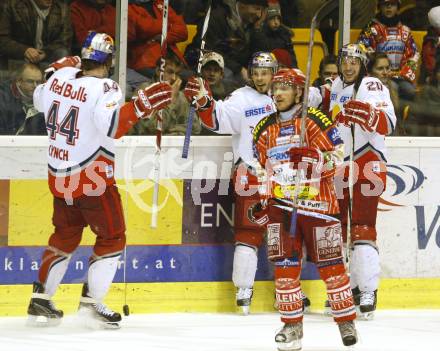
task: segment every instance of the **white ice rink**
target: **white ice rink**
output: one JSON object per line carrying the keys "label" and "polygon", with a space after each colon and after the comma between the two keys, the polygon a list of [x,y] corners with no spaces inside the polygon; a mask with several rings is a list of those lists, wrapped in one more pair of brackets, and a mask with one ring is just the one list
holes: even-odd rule
{"label": "white ice rink", "polygon": [[[67,316],[60,326],[52,328],[25,328],[25,317],[0,317],[0,351],[163,351],[275,351],[276,347],[273,340],[276,329],[281,325],[277,314],[256,314],[248,316],[229,314],[191,314],[167,314],[131,315],[123,320],[123,327],[118,330],[89,330],[79,326],[76,316]],[[358,321],[357,326],[361,342],[352,350],[367,351],[440,351],[440,311],[425,311],[378,311],[374,321]],[[327,351],[348,350],[342,345],[337,327],[330,318],[317,314],[305,316],[304,328],[303,351]]]}

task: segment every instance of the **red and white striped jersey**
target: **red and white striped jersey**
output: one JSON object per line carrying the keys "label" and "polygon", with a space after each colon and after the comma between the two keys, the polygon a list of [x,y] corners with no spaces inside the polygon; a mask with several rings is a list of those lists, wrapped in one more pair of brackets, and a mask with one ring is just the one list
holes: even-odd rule
{"label": "red and white striped jersey", "polygon": [[[290,160],[289,149],[300,146],[299,144],[301,129],[301,108],[288,120],[282,121],[276,113],[264,119],[255,127],[253,135],[255,157],[268,173],[268,188],[269,197],[279,200],[279,202],[291,207],[291,200],[296,182],[296,171],[289,166]],[[333,161],[326,164],[320,178],[311,181],[307,179],[301,183],[301,190],[298,197],[298,208],[308,212],[315,212],[325,214],[337,214],[339,210],[333,179],[336,163],[342,162],[342,153],[339,149],[343,147],[342,141],[336,128],[329,117],[316,108],[310,107],[308,111],[308,116],[306,122],[305,145],[316,148],[324,153],[326,159]]]}
{"label": "red and white striped jersey", "polygon": [[45,84],[39,85],[34,92],[34,104],[39,111],[44,113],[49,140],[48,158],[49,188],[56,197],[73,198],[83,195],[98,195],[105,190],[106,186],[115,182],[114,177],[114,164],[115,148],[113,139],[122,136],[137,121],[132,104],[127,104],[123,110],[120,109],[123,101],[122,93],[117,83],[112,80],[82,75],[79,69],[68,67],[56,71]]}

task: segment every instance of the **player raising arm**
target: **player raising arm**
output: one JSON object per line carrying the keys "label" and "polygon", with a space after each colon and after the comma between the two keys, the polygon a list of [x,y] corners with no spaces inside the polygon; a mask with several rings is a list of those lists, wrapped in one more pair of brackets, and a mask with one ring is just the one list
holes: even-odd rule
{"label": "player raising arm", "polygon": [[[367,57],[366,52],[362,44],[348,44],[341,48],[338,60],[340,76],[332,83],[330,108],[333,118],[337,122],[338,128],[345,145],[344,157],[347,162],[352,152],[354,161],[353,174],[353,193],[349,244],[352,246],[350,264],[351,282],[356,303],[364,317],[371,318],[376,308],[377,292],[380,270],[376,226],[378,200],[385,188],[386,172],[386,158],[385,135],[391,134],[395,128],[396,118],[388,89],[376,78],[366,76]],[[349,211],[350,196],[348,174],[349,168],[347,165],[341,174],[344,178],[336,183],[345,187],[338,195],[344,239],[347,239],[347,222]],[[355,135],[352,137],[351,127]]]}
{"label": "player raising arm", "polygon": [[155,112],[171,103],[171,87],[165,83],[156,83],[138,92],[136,97],[129,103],[123,104],[123,95],[117,83],[108,78],[113,64],[115,48],[112,37],[104,33],[90,32],[82,47],[82,61],[77,57],[66,57],[52,64],[47,71],[49,76],[46,83],[37,87],[34,93],[34,104],[39,111],[44,112],[49,139],[48,160],[49,187],[54,197],[52,222],[55,228],[44,253],[37,280],[33,285],[33,293],[28,309],[29,321],[36,321],[37,317],[43,317],[48,324],[58,324],[63,316],[63,312],[55,307],[51,299],[65,274],[72,255],[80,243],[83,230],[88,225],[97,237],[89,262],[89,269],[80,300],[80,308],[106,328],[118,328],[121,316],[105,306],[103,302],[115,275],[119,258],[125,246],[125,226],[120,196],[115,184],[114,171],[115,146],[113,140],[122,136],[140,119],[151,118]]}

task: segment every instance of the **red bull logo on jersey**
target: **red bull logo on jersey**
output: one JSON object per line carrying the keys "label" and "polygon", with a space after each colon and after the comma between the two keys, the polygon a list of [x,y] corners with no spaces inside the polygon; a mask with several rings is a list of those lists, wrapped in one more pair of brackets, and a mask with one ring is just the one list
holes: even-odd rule
{"label": "red bull logo on jersey", "polygon": [[85,88],[83,87],[78,88],[80,89],[74,90],[72,85],[66,82],[59,83],[58,79],[55,78],[52,82],[50,86],[49,90],[61,96],[65,97],[82,102],[85,102],[87,99],[87,93],[85,93]]}
{"label": "red bull logo on jersey", "polygon": [[245,117],[250,117],[257,116],[263,114],[271,113],[273,111],[271,106],[268,104],[267,106],[250,109],[245,111]]}

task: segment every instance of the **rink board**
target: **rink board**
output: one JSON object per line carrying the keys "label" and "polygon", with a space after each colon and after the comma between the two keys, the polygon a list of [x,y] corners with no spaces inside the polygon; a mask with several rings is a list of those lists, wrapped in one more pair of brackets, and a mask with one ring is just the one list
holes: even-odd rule
{"label": "rink board", "polygon": [[[127,137],[117,142],[116,174],[124,208],[127,228],[127,251],[126,280],[128,284],[127,299],[134,310],[139,312],[232,311],[234,290],[231,281],[233,249],[233,208],[229,175],[233,163],[229,137],[193,137],[189,160],[180,159],[182,137],[164,137],[161,161],[161,179],[159,201],[158,228],[151,229],[152,169],[154,158],[154,138]],[[435,138],[390,138],[387,188],[382,197],[378,225],[382,272],[379,308],[440,308],[440,274],[437,268],[440,264],[440,201],[437,194],[440,187],[440,174],[438,164],[440,141]],[[30,283],[36,279],[39,261],[52,229],[51,221],[52,199],[47,187],[46,137],[0,137],[0,270],[0,315],[22,315],[30,293]],[[79,285],[84,279],[94,239],[90,229],[85,229],[82,245],[72,258],[70,266],[56,299],[69,311],[76,307]],[[254,309],[258,311],[271,311],[273,300],[272,268],[265,259],[265,251],[260,249]],[[312,299],[314,308],[320,310],[325,294],[313,265],[308,265],[303,273],[305,290]],[[109,297],[110,304],[122,304],[120,285],[116,284]],[[120,263],[115,282],[122,282],[124,262]]]}

